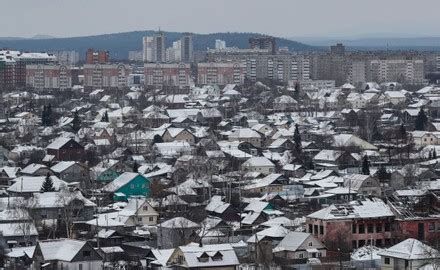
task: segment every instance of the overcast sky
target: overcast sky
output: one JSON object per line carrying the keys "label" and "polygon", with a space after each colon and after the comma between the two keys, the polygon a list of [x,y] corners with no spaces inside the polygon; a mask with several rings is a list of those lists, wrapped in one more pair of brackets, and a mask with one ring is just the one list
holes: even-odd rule
{"label": "overcast sky", "polygon": [[38,34],[47,34],[61,37],[155,29],[160,28],[167,31],[186,31],[204,33],[229,31],[258,32],[284,37],[307,36],[346,36],[376,33],[386,33],[440,36],[439,0],[239,0],[76,0],[1,0],[2,8],[0,19],[0,36],[20,36],[29,37]]}

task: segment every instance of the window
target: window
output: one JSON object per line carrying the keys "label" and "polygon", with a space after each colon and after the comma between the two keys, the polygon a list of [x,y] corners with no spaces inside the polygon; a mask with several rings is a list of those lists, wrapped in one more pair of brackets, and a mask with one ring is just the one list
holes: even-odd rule
{"label": "window", "polygon": [[355,234],[357,230],[355,229],[357,229],[357,225],[356,224],[352,224],[352,233]]}
{"label": "window", "polygon": [[368,223],[367,228],[368,233],[374,233],[374,225],[373,224],[369,224]]}
{"label": "window", "polygon": [[309,233],[313,233],[313,225],[311,224],[308,225]]}
{"label": "window", "polygon": [[382,232],[382,224],[377,224],[376,227],[376,231],[377,233]]}
{"label": "window", "polygon": [[144,206],[143,209],[144,211],[148,211],[148,206]]}
{"label": "window", "polygon": [[318,234],[318,225],[314,225],[314,234]]}
{"label": "window", "polygon": [[89,257],[91,254],[91,252],[87,250],[84,250],[83,253],[83,257]]}
{"label": "window", "polygon": [[324,233],[324,228],[321,224],[320,226],[320,234],[323,235]]}
{"label": "window", "polygon": [[361,247],[365,245],[365,240],[359,240],[358,243],[359,243],[359,247]]}
{"label": "window", "polygon": [[78,266],[79,268],[77,269],[82,270],[83,270],[82,264],[79,264]]}
{"label": "window", "polygon": [[142,217],[138,217],[137,221],[138,220],[140,223],[142,221]]}
{"label": "window", "polygon": [[385,223],[385,232],[389,232],[391,229],[390,223]]}
{"label": "window", "polygon": [[355,248],[357,248],[357,241],[356,240],[352,240],[352,246],[353,250]]}
{"label": "window", "polygon": [[429,231],[431,232],[435,231],[435,223],[429,223],[428,228]]}
{"label": "window", "polygon": [[149,217],[149,221],[152,222],[154,221],[154,217]]}
{"label": "window", "polygon": [[134,186],[136,185],[132,184],[130,185],[131,189],[134,189],[136,187]]}
{"label": "window", "polygon": [[359,224],[359,234],[361,234],[365,233],[365,225],[363,224]]}
{"label": "window", "polygon": [[313,246],[313,243],[312,242],[308,242],[310,243],[307,245],[312,246]]}
{"label": "window", "polygon": [[390,258],[389,257],[385,257],[384,260],[384,264],[385,264],[389,265],[390,263]]}
{"label": "window", "polygon": [[300,253],[299,256],[300,260],[301,259],[304,257],[302,253]]}

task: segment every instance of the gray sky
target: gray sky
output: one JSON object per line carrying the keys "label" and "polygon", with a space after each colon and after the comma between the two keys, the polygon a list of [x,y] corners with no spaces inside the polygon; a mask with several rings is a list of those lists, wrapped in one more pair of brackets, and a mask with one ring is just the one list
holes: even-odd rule
{"label": "gray sky", "polygon": [[47,34],[57,36],[79,36],[84,35],[155,29],[160,28],[167,31],[187,31],[204,33],[230,31],[257,32],[286,37],[305,36],[342,36],[377,33],[390,33],[440,36],[439,28],[440,20],[438,13],[440,6],[440,0],[240,0],[72,0],[1,0],[3,9],[0,19],[0,36],[22,36],[29,37],[38,34]]}

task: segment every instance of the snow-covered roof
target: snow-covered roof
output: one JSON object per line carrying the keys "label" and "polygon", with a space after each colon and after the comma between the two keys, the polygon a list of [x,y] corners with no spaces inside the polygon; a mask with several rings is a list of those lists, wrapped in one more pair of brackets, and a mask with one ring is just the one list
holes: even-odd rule
{"label": "snow-covered roof", "polygon": [[45,168],[47,168],[48,167],[42,164],[38,164],[32,163],[21,170],[22,175],[23,174],[26,174],[31,175],[35,173],[40,169]]}
{"label": "snow-covered roof", "polygon": [[[19,237],[28,236],[38,236],[38,233],[36,228],[34,224],[29,222],[20,222],[16,223],[0,223],[0,231],[2,232],[2,236],[6,237],[21,236]],[[23,228],[27,228],[24,232]]]}
{"label": "snow-covered roof", "polygon": [[[230,244],[225,244],[205,245],[201,246],[195,243],[193,243],[188,245],[179,247],[183,254],[186,263],[189,268],[221,267],[224,266],[235,266],[240,264],[238,260],[237,256],[233,248]],[[203,260],[199,259],[199,258],[207,256],[207,260]],[[214,256],[217,259],[213,259]]]}
{"label": "snow-covered roof", "polygon": [[196,223],[190,220],[183,217],[176,217],[165,221],[159,225],[157,225],[163,228],[175,229],[188,228],[198,228],[201,226]]}
{"label": "snow-covered roof", "polygon": [[230,205],[231,204],[222,201],[220,196],[213,196],[211,199],[211,201],[209,203],[205,208],[206,211],[213,212],[220,214],[222,214]]}
{"label": "snow-covered roof", "polygon": [[340,147],[345,147],[354,146],[359,147],[363,150],[377,150],[377,147],[360,138],[355,135],[351,134],[340,134],[338,135],[334,135],[333,137],[334,141],[333,146]]}
{"label": "snow-covered roof", "polygon": [[264,238],[266,237],[273,238],[283,238],[291,231],[279,225],[275,225],[275,226],[270,227],[261,231],[250,237],[247,241],[247,243],[255,243],[260,241]]}
{"label": "snow-covered roof", "polygon": [[408,260],[417,260],[431,258],[438,258],[440,254],[437,250],[427,245],[416,239],[410,238],[397,244],[378,253],[380,256],[384,256],[403,259]]}
{"label": "snow-covered roof", "polygon": [[72,166],[77,162],[74,161],[62,161],[58,163],[50,168],[53,172],[58,173],[60,173],[64,171]]}
{"label": "snow-covered roof", "polygon": [[[11,180],[15,183],[8,188],[7,187],[7,191],[21,193],[19,192],[30,193],[35,193],[40,192],[42,185],[46,178],[46,176],[22,176]],[[51,179],[53,183],[53,188],[54,186],[55,190],[59,190],[61,186],[67,186],[67,183],[64,181],[55,176],[50,176]]]}
{"label": "snow-covered roof", "polygon": [[386,203],[381,200],[377,198],[367,199],[360,201],[351,201],[350,203],[346,204],[337,205],[333,204],[327,207],[317,211],[307,216],[309,218],[313,218],[325,220],[336,219],[345,219],[366,218],[389,217],[393,217],[394,215],[390,208]]}
{"label": "snow-covered roof", "polygon": [[270,160],[265,157],[251,157],[242,164],[242,166],[247,167],[273,167],[275,166]]}
{"label": "snow-covered roof", "polygon": [[71,138],[61,137],[56,139],[51,143],[47,146],[47,149],[55,149],[55,150],[59,149],[63,146],[68,142],[72,139]]}
{"label": "snow-covered roof", "polygon": [[56,240],[39,241],[39,245],[41,249],[43,257],[45,261],[62,261],[69,262],[73,260],[74,258],[87,242],[85,241],[70,239],[58,239]]}
{"label": "snow-covered roof", "polygon": [[[298,249],[309,237],[313,237],[310,233],[300,232],[289,232],[273,250],[273,252],[292,251],[294,252],[298,250]],[[322,243],[316,247],[313,248],[325,248],[322,244]]]}

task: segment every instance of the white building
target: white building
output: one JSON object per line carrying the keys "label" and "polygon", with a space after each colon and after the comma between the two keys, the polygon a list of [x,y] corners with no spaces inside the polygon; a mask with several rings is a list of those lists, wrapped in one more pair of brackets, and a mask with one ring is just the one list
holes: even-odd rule
{"label": "white building", "polygon": [[222,50],[226,49],[226,41],[221,40],[217,39],[215,42],[215,49],[218,50]]}

